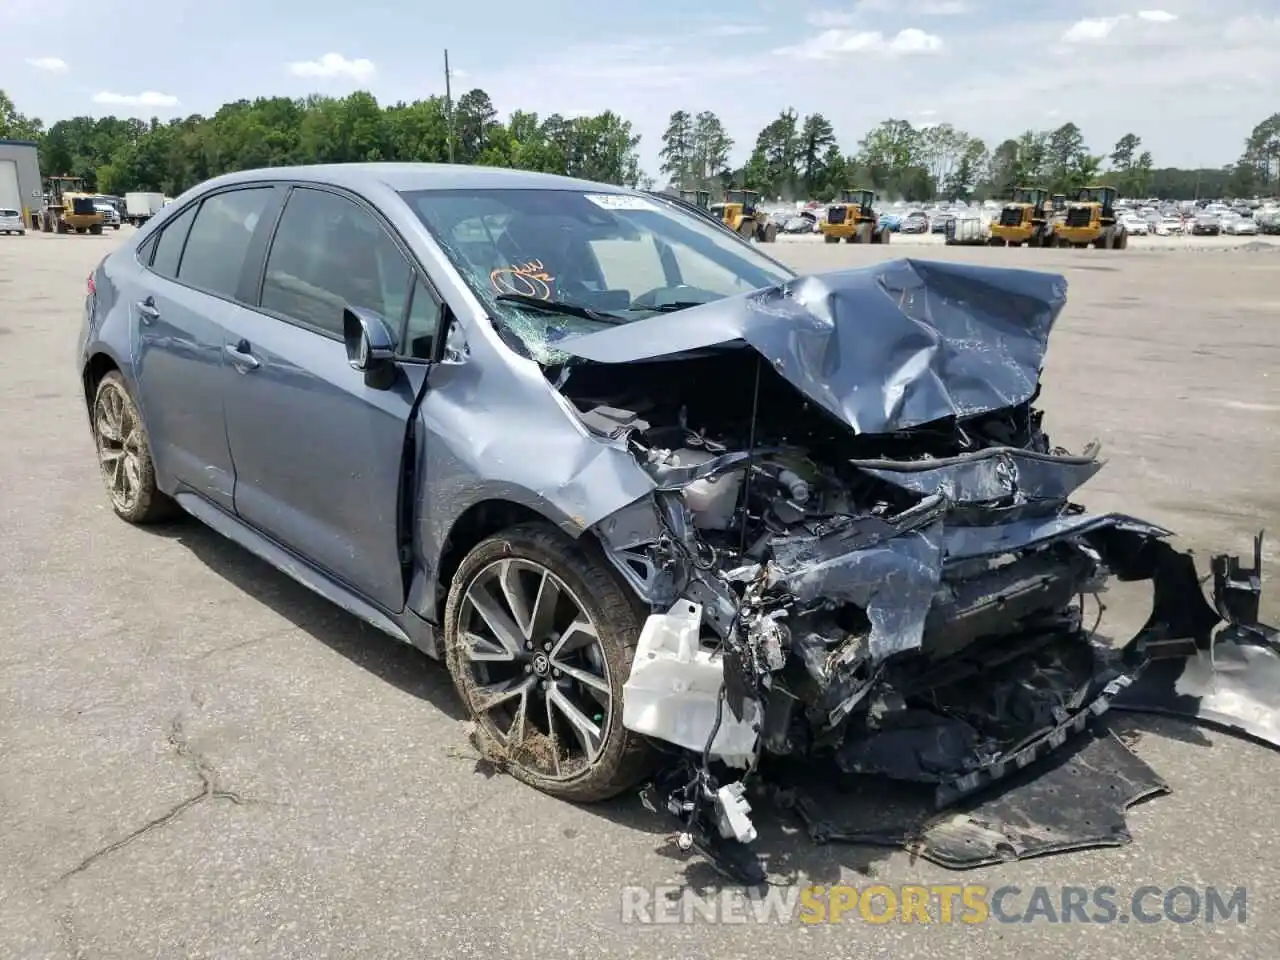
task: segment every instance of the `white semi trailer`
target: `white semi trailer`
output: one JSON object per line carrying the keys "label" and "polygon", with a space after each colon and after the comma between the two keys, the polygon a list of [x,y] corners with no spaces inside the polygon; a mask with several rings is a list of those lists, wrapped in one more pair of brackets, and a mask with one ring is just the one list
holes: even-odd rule
{"label": "white semi trailer", "polygon": [[165,199],[163,194],[156,192],[130,192],[125,195],[125,222],[138,226],[144,223],[157,213],[163,208]]}

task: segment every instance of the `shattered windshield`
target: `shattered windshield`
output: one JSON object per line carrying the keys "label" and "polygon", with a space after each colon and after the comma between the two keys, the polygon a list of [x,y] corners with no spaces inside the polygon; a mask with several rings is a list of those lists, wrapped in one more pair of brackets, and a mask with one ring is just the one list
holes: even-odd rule
{"label": "shattered windshield", "polygon": [[501,328],[518,338],[537,362],[560,363],[567,356],[555,348],[559,340],[661,313],[674,311],[777,284],[793,276],[781,266],[698,217],[638,195],[538,189],[411,191],[403,195]]}

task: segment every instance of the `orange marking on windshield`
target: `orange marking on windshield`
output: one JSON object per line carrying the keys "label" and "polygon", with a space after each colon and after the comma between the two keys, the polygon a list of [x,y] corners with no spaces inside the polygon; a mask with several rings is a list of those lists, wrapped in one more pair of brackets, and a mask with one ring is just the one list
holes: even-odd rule
{"label": "orange marking on windshield", "polygon": [[552,298],[551,286],[554,282],[554,277],[548,273],[540,260],[531,260],[525,263],[495,269],[490,273],[491,284],[496,292],[503,293],[517,294],[548,300]]}

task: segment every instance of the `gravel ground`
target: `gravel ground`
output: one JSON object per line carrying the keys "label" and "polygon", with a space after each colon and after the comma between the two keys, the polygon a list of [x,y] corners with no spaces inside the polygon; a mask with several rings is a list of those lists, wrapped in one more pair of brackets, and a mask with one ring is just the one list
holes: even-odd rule
{"label": "gravel ground", "polygon": [[[489,771],[471,756],[444,668],[369,629],[193,523],[157,531],[134,530],[113,518],[100,487],[72,356],[87,271],[129,230],[106,236],[0,238],[0,414],[7,425],[0,485],[0,957],[11,958],[271,957],[757,957],[770,955],[1021,958],[1273,957],[1280,954],[1276,891],[1280,845],[1272,819],[1280,756],[1263,747],[1172,722],[1126,719],[1139,754],[1167,779],[1173,793],[1131,811],[1132,844],[957,874],[898,853],[839,846],[813,847],[785,821],[762,838],[779,878],[821,883],[1044,885],[1114,886],[1122,899],[1141,885],[1248,887],[1246,924],[870,924],[854,918],[838,925],[625,925],[622,885],[713,884],[705,865],[674,850],[666,826],[629,797],[590,809],[559,803]],[[1072,448],[1099,436],[1112,462],[1084,491],[1091,509],[1123,508],[1175,529],[1196,549],[1243,549],[1257,527],[1280,528],[1280,336],[1280,248],[1213,258],[1149,249],[1138,241],[1126,252],[937,248],[929,256],[1062,270],[1073,290],[1050,356],[1045,393],[1050,435]],[[771,251],[805,272],[863,263],[898,252],[891,249],[785,242]],[[1142,598],[1120,594],[1107,626],[1140,623]],[[1277,620],[1280,597],[1271,593],[1264,609]],[[1178,241],[1179,248],[1208,249],[1212,241]]]}

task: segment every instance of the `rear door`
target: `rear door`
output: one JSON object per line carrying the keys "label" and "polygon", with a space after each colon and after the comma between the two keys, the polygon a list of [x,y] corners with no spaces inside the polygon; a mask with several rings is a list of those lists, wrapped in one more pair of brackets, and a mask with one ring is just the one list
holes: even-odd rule
{"label": "rear door", "polygon": [[196,492],[229,511],[233,508],[233,471],[222,408],[225,367],[225,323],[234,312],[250,243],[264,213],[280,200],[271,186],[251,186],[212,194],[196,201],[164,225],[158,236],[142,246],[140,283],[129,291],[134,345],[134,360],[139,398],[162,484],[168,489],[176,484]]}
{"label": "rear door", "polygon": [[[236,478],[234,504],[239,517],[386,610],[398,613],[405,599],[400,513],[402,458],[409,421],[424,380],[439,302],[418,276],[406,249],[377,212],[357,197],[320,186],[293,187],[265,256],[256,308],[240,307],[228,319],[230,361],[237,372],[224,390],[227,431]],[[388,390],[373,389],[349,364],[342,336],[343,309],[347,304],[378,312],[399,335],[406,355],[395,384]]]}

